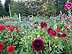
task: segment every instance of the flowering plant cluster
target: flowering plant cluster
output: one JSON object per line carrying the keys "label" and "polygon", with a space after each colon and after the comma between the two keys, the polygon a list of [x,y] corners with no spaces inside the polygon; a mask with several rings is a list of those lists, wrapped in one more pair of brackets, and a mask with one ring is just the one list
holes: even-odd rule
{"label": "flowering plant cluster", "polygon": [[50,22],[49,22],[45,20],[45,21],[37,19],[36,20],[34,23],[35,24],[28,24],[26,27],[26,25],[22,27],[11,25],[4,25],[6,24],[0,25],[0,52],[3,53],[7,54],[9,53],[16,54],[20,53],[18,54],[49,54],[47,53],[52,54],[66,54],[64,53],[69,54],[71,54],[72,50],[71,52],[72,47],[71,44],[72,46],[71,40],[72,42],[72,18],[71,20],[72,16],[68,15],[70,16],[65,17],[65,14],[59,14],[60,18],[58,22],[55,20],[53,20],[55,24],[51,23],[54,24],[49,26]]}

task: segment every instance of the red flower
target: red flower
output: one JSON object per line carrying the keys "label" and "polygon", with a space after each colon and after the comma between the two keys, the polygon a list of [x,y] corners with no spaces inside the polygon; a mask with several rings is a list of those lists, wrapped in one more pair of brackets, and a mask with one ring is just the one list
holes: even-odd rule
{"label": "red flower", "polygon": [[14,51],[15,50],[14,46],[10,46],[12,45],[8,46],[7,51],[8,52],[10,53]]}
{"label": "red flower", "polygon": [[60,32],[58,28],[55,30],[58,32]]}
{"label": "red flower", "polygon": [[49,36],[49,34],[52,29],[50,26],[47,30],[48,34]]}
{"label": "red flower", "polygon": [[66,37],[66,34],[64,33],[60,36],[62,37]]}
{"label": "red flower", "polygon": [[59,40],[62,41],[64,40]]}
{"label": "red flower", "polygon": [[4,43],[0,43],[0,52],[2,50],[4,45],[2,44]]}
{"label": "red flower", "polygon": [[20,30],[15,31],[18,33],[19,31]]}
{"label": "red flower", "polygon": [[62,35],[57,33],[57,36],[60,37],[62,37],[60,36]]}
{"label": "red flower", "polygon": [[3,21],[0,22],[5,23]]}
{"label": "red flower", "polygon": [[5,25],[1,25],[3,26],[0,26],[0,31],[4,29],[5,29]]}
{"label": "red flower", "polygon": [[12,33],[14,31],[13,27],[10,27],[9,29]]}
{"label": "red flower", "polygon": [[38,22],[33,23],[36,24],[38,24]]}
{"label": "red flower", "polygon": [[54,37],[55,35],[56,37],[56,31],[52,30],[50,31],[50,35]]}
{"label": "red flower", "polygon": [[47,28],[47,26],[46,22],[42,22],[40,23],[41,27],[42,29],[43,27]]}
{"label": "red flower", "polygon": [[33,41],[32,46],[35,51],[39,51],[43,49],[44,47],[44,43],[42,39],[38,38],[37,38]]}
{"label": "red flower", "polygon": [[10,25],[7,25],[6,28],[10,27]]}
{"label": "red flower", "polygon": [[14,29],[16,28],[17,30],[17,26],[13,26],[13,30]]}

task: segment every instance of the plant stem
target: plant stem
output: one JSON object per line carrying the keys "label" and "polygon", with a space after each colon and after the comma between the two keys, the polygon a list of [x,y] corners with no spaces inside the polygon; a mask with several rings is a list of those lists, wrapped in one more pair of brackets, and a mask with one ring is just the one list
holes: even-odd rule
{"label": "plant stem", "polygon": [[50,39],[49,41],[49,54],[50,54]]}
{"label": "plant stem", "polygon": [[12,40],[14,42],[12,33],[11,32]]}

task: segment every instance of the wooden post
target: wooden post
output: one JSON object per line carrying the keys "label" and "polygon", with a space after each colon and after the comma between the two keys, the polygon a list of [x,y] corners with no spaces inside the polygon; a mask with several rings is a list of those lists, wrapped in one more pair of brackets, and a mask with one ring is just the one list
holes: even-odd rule
{"label": "wooden post", "polygon": [[20,14],[19,12],[19,21],[21,21]]}

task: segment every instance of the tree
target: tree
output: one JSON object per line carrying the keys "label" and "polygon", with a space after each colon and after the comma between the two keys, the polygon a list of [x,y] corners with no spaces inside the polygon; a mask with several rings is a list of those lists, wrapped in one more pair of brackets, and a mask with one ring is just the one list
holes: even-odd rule
{"label": "tree", "polygon": [[0,0],[0,16],[4,15],[3,14],[3,6]]}
{"label": "tree", "polygon": [[7,14],[8,16],[9,14],[9,4],[11,4],[11,0],[5,0],[5,10]]}

